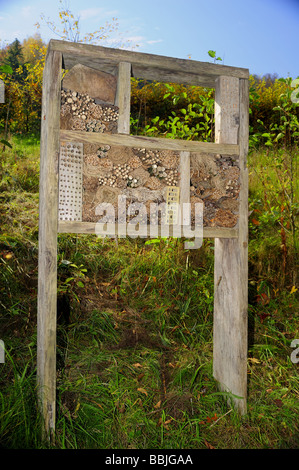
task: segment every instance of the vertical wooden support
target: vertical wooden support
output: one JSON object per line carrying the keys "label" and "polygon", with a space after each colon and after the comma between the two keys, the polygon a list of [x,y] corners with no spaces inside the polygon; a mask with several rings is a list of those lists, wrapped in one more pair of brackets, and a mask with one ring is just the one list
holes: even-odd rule
{"label": "vertical wooden support", "polygon": [[[131,64],[127,62],[120,62],[118,65],[118,76],[116,97],[115,104],[119,107],[118,128],[118,133],[130,135],[130,115],[131,93]],[[125,236],[126,232],[125,224],[120,224],[118,230],[119,236]],[[118,244],[118,236],[115,237],[116,244]]]}
{"label": "vertical wooden support", "polygon": [[44,432],[51,438],[55,429],[56,373],[56,330],[57,308],[57,235],[58,213],[58,177],[60,114],[62,56],[60,52],[48,51],[45,63],[43,78],[41,134],[39,211],[39,247],[38,270],[38,305],[37,328],[37,367],[38,395],[41,412],[44,419]]}
{"label": "vertical wooden support", "polygon": [[221,76],[216,80],[215,97],[215,143],[223,143],[240,144],[240,186],[238,234],[238,239],[215,238],[214,299],[214,314],[213,339],[214,343],[213,360],[213,373],[221,389],[241,398],[232,397],[230,401],[241,414],[245,414],[247,410],[247,315],[248,297],[247,293],[248,279],[248,177],[246,165],[248,138],[248,80]]}
{"label": "vertical wooden support", "polygon": [[130,134],[130,105],[131,83],[131,64],[127,62],[120,62],[118,68],[118,78],[116,100],[116,104],[119,108],[118,129],[118,133],[126,134]]}
{"label": "vertical wooden support", "polygon": [[190,225],[191,221],[190,214],[184,213],[183,210],[183,203],[190,203],[190,152],[180,152],[180,202],[181,216],[180,223],[184,225]]}

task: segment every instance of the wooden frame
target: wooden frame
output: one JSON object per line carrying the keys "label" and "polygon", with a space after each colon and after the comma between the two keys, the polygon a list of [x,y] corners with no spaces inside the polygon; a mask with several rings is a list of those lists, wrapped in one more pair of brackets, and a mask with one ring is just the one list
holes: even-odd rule
{"label": "wooden frame", "polygon": [[62,55],[58,52],[51,52],[50,47],[45,62],[43,81],[42,112],[41,140],[40,179],[39,202],[39,247],[38,270],[38,286],[37,347],[37,365],[38,395],[42,414],[45,420],[44,426],[47,433],[55,431],[56,397],[56,347],[57,271],[57,231],[58,209],[58,164],[60,145],[59,138],[60,116],[60,98],[62,63]]}
{"label": "wooden frame", "polygon": [[[44,70],[42,104],[39,230],[38,324],[37,328],[38,340],[37,361],[38,393],[41,411],[44,421],[44,431],[52,437],[55,430],[56,377],[56,311],[57,289],[57,233],[95,233],[95,224],[86,222],[58,221],[58,203],[59,159],[60,145],[69,141],[88,143],[117,144],[132,147],[175,150],[180,152],[181,166],[188,173],[190,152],[206,152],[214,154],[239,155],[240,166],[239,221],[235,228],[205,227],[202,236],[215,238],[215,261],[214,340],[213,363],[214,376],[221,389],[229,392],[231,402],[241,414],[246,413],[247,389],[247,300],[248,190],[248,177],[246,163],[248,144],[248,83],[249,73],[247,69],[153,55],[55,40],[50,40]],[[216,136],[215,143],[207,143],[135,136],[130,136],[130,76],[153,80],[174,82],[215,88],[215,122]],[[117,134],[100,134],[77,131],[60,130],[60,99],[62,68],[68,69],[79,63],[117,76],[116,102],[119,109]],[[180,202],[188,202],[189,195],[185,188]]]}

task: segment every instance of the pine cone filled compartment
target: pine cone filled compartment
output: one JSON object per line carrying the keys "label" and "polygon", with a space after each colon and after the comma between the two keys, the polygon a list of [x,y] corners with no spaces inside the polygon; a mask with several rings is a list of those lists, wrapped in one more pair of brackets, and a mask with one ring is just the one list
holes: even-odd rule
{"label": "pine cone filled compartment", "polygon": [[[99,146],[87,144],[84,147],[83,192],[83,221],[97,222],[99,218],[96,213],[96,209],[99,204],[107,203],[112,204],[115,211],[115,221],[117,221],[118,209],[118,198],[121,196],[125,197],[127,210],[131,204],[143,203],[146,214],[143,218],[143,223],[149,223],[151,214],[150,209],[150,204],[160,204],[166,201],[166,191],[168,186],[179,186],[179,152],[169,152],[154,150],[149,151],[141,148],[131,148],[120,146]],[[127,223],[135,214],[129,216],[127,211]]]}

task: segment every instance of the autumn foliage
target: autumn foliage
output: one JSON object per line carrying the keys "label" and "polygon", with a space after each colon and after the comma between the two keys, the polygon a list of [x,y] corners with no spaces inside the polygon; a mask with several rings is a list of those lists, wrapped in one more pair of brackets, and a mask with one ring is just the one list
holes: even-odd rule
{"label": "autumn foliage", "polygon": [[[156,133],[168,137],[183,138],[195,140],[213,140],[213,106],[214,94],[212,89],[194,86],[186,86],[174,83],[147,82],[140,79],[132,79],[131,86],[131,134]],[[47,47],[38,34],[20,43],[17,39],[9,46],[0,49],[0,64],[10,63],[13,69],[13,74],[0,73],[0,77],[5,83],[5,102],[0,109],[0,125],[4,134],[15,133],[29,134],[39,133],[40,129],[42,82],[44,64]],[[291,91],[291,79],[279,79],[268,74],[263,77],[250,76],[250,129],[251,143],[257,147],[261,144],[269,145],[269,141],[274,141],[278,135],[281,144],[292,144],[298,142],[298,138],[286,125],[290,112],[297,123],[299,116],[299,107],[293,106],[293,110],[284,108],[282,101],[285,102]],[[285,132],[281,135],[282,126],[286,127]],[[172,134],[175,126],[176,134]]]}
{"label": "autumn foliage", "polygon": [[[5,103],[1,106],[0,113],[0,123],[2,130],[7,129],[11,133],[20,133],[25,134],[38,133],[40,129],[41,103],[42,89],[42,80],[45,56],[47,47],[42,42],[38,36],[25,40],[19,49],[20,53],[17,58],[13,63],[13,74],[2,74],[0,77],[5,83]],[[12,45],[6,49],[3,62],[4,62]]]}

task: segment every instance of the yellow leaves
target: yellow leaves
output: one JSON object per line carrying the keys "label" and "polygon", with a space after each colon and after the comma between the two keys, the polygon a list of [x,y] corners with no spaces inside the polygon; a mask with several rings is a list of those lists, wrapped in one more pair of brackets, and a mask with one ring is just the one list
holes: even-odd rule
{"label": "yellow leaves", "polygon": [[171,368],[176,368],[177,366],[177,365],[170,362],[169,361],[168,366]]}
{"label": "yellow leaves", "polygon": [[157,409],[155,410],[160,409],[162,401],[160,399],[155,406],[154,404],[154,409]]}
{"label": "yellow leaves", "polygon": [[136,404],[140,405],[142,408],[142,402],[141,398],[137,398],[133,404],[132,406],[134,407]]}
{"label": "yellow leaves", "polygon": [[171,418],[165,421],[163,421],[163,418],[160,418],[158,422],[158,426],[162,426],[166,429],[169,430],[168,424],[170,424],[173,420],[173,418]]}
{"label": "yellow leaves", "polygon": [[210,449],[215,449],[215,447],[211,445],[208,441],[207,442],[205,438],[204,440],[204,443],[207,448]]}
{"label": "yellow leaves", "polygon": [[298,289],[293,285],[291,290],[290,293],[291,294],[295,293]]}
{"label": "yellow leaves", "polygon": [[74,17],[72,13],[68,10],[64,11],[63,10],[59,12],[59,16],[62,21],[66,20],[65,19],[65,18],[69,18],[73,19]]}
{"label": "yellow leaves", "polygon": [[144,395],[148,396],[148,392],[143,388],[137,388],[137,392],[138,391],[141,393],[146,394]]}
{"label": "yellow leaves", "polygon": [[143,367],[140,363],[136,363],[132,365],[135,367],[138,368]]}
{"label": "yellow leaves", "polygon": [[254,358],[248,358],[248,362],[249,361],[254,364],[260,364],[261,363],[258,359]]}
{"label": "yellow leaves", "polygon": [[276,298],[278,291],[279,293],[279,289],[277,289],[273,288],[274,295]]}
{"label": "yellow leaves", "polygon": [[79,410],[80,406],[80,403],[79,400],[76,406],[74,414],[76,415]]}
{"label": "yellow leaves", "polygon": [[100,404],[94,401],[91,402],[93,403],[99,407],[100,409],[104,410],[103,406]]}

